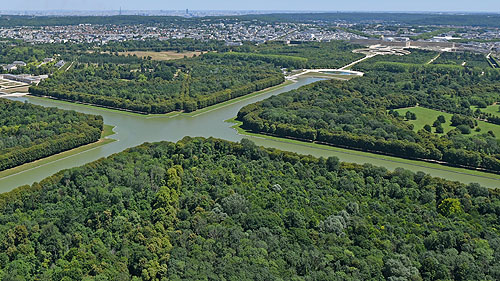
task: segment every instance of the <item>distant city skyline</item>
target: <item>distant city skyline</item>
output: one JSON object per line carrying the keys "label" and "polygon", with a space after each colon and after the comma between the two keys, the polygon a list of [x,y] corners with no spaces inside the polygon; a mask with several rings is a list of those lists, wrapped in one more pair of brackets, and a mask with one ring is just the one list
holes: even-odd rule
{"label": "distant city skyline", "polygon": [[0,11],[41,11],[54,10],[63,11],[67,10],[76,11],[117,11],[121,9],[125,11],[138,10],[147,10],[151,11],[158,10],[168,11],[173,10],[183,10],[188,9],[193,11],[210,10],[226,10],[236,11],[240,10],[269,11],[352,11],[425,12],[483,12],[500,13],[500,0],[480,0],[476,1],[454,0],[443,0],[439,1],[431,0],[410,1],[394,0],[381,0],[377,1],[365,0],[351,1],[321,0],[305,1],[301,0],[275,1],[256,0],[252,1],[227,1],[219,0],[211,1],[191,0],[177,1],[151,0],[109,0],[105,1],[99,0],[18,0],[16,1],[4,1],[0,7]]}

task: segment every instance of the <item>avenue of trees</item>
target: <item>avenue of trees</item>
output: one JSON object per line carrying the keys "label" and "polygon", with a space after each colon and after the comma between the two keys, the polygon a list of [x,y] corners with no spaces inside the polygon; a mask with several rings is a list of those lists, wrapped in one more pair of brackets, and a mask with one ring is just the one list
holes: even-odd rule
{"label": "avenue of trees", "polygon": [[[500,90],[500,72],[495,69],[468,68],[437,65],[419,65],[415,64],[379,61],[370,66],[371,71],[367,72],[363,78],[353,79],[347,82],[331,81],[321,81],[242,108],[237,117],[243,122],[243,128],[263,133],[382,153],[406,158],[442,161],[455,165],[484,169],[500,173],[500,144],[498,139],[488,132],[473,136],[468,135],[474,127],[474,119],[486,115],[471,109],[471,105],[482,106],[492,104],[497,101]],[[388,113],[387,110],[414,106],[418,105],[455,114],[455,124],[457,128],[442,136],[431,133],[431,127],[414,133],[412,125],[405,122],[403,117]],[[495,124],[496,119],[490,117],[484,120]]]}
{"label": "avenue of trees", "polygon": [[55,154],[67,150],[99,140],[103,127],[103,121],[101,116],[88,115],[71,111],[67,111],[54,108],[47,108],[40,106],[0,98],[0,171]]}
{"label": "avenue of trees", "polygon": [[233,50],[241,52],[274,55],[282,55],[303,58],[307,60],[304,66],[296,67],[297,68],[339,68],[365,56],[358,53],[351,52],[356,49],[363,48],[363,46],[348,43],[344,41],[332,41],[330,42],[303,42],[299,44],[295,44],[289,45],[282,42],[267,42],[257,46],[249,44],[245,44],[240,47],[234,47]]}
{"label": "avenue of trees", "polygon": [[490,67],[485,55],[483,54],[476,54],[468,52],[456,53],[444,52],[432,63],[437,64],[449,64],[460,65],[464,64],[464,66],[471,67],[489,68]]}
{"label": "avenue of trees", "polygon": [[177,110],[183,110],[189,112],[273,86],[282,83],[284,79],[283,75],[275,65],[261,60],[238,59],[237,57],[213,54],[193,58],[164,62],[139,59],[133,56],[119,56],[107,54],[93,54],[81,56],[77,65],[70,71],[56,75],[44,81],[37,86],[30,88],[30,93],[34,95],[55,97],[61,99],[87,103],[144,113],[166,113]]}
{"label": "avenue of trees", "polygon": [[368,60],[363,61],[359,63],[354,66],[355,70],[365,71],[367,72],[372,70],[377,67],[379,62],[391,62],[411,64],[426,64],[434,58],[439,54],[438,52],[416,49],[411,49],[411,54],[402,56],[394,55],[387,55],[381,56],[381,55],[373,57]]}
{"label": "avenue of trees", "polygon": [[0,279],[7,280],[370,280],[500,280],[500,194],[476,184],[466,185],[400,169],[393,172],[376,166],[341,163],[336,158],[320,159],[272,149],[261,148],[246,140],[236,143],[213,139],[186,138],[176,144],[165,142],[143,145],[81,167],[65,170],[40,182],[0,195]]}
{"label": "avenue of trees", "polygon": [[[157,40],[117,42],[100,47],[84,46],[77,52],[68,47],[59,51],[68,59],[77,61],[69,72],[57,73],[37,86],[29,88],[32,95],[49,96],[60,99],[85,103],[149,114],[159,114],[174,111],[184,111],[189,112],[222,102],[282,83],[284,79],[281,68],[295,69],[300,68],[339,67],[363,56],[351,52],[358,46],[342,42],[307,43],[291,46],[281,43],[270,43],[257,46],[247,43],[242,46],[228,47],[218,41],[202,41],[187,39],[161,41]],[[174,50],[181,51],[185,50],[218,51],[205,53],[197,57],[163,62],[139,58],[135,56],[119,56],[117,51],[145,50],[154,51]],[[30,47],[26,47],[29,53],[33,51]]]}

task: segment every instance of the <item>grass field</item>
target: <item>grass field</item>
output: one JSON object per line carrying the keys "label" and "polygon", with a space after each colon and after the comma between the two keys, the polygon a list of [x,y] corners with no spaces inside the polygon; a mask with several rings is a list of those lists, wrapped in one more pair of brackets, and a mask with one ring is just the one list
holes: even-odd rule
{"label": "grass field", "polygon": [[[404,108],[395,110],[401,115],[404,116],[407,111],[410,111],[416,114],[417,118],[416,120],[406,121],[414,125],[414,131],[417,131],[423,128],[427,124],[431,126],[440,114],[445,117],[446,121],[442,126],[444,130],[444,134],[455,128],[451,126],[451,121],[452,114],[442,112],[422,107],[411,107],[409,108]],[[485,133],[491,130],[496,135],[494,136],[500,137],[500,126],[482,121],[478,121],[478,126],[481,130],[480,132],[476,132],[475,129],[471,130],[471,135],[475,135]],[[435,128],[433,128],[434,133]],[[493,108],[490,110],[494,110]]]}
{"label": "grass field", "polygon": [[[480,110],[485,113],[489,113],[495,116],[496,116],[500,117],[500,113],[499,108],[500,107],[497,103],[497,105],[491,105],[486,108],[481,108]],[[471,109],[475,111],[478,108],[475,106],[471,106]]]}
{"label": "grass field", "polygon": [[195,55],[197,56],[201,54],[201,52],[182,52],[180,53],[173,51],[153,52],[155,51],[133,51],[129,52],[119,52],[120,55],[125,55],[123,56],[132,55],[136,55],[137,57],[144,58],[149,56],[150,57],[154,60],[163,61],[184,58],[184,56],[188,57],[192,57]]}

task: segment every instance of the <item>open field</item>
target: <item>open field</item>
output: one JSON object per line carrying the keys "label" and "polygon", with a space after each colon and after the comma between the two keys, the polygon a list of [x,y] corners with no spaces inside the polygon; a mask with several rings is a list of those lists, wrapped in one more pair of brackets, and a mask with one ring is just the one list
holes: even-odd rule
{"label": "open field", "polygon": [[[395,110],[401,115],[404,116],[407,111],[410,111],[416,114],[417,118],[416,120],[407,121],[414,125],[414,131],[417,131],[421,129],[427,124],[431,126],[440,114],[445,117],[446,121],[442,126],[444,130],[444,134],[455,128],[451,126],[451,121],[452,114],[442,112],[422,107],[411,107],[409,108],[403,108]],[[491,130],[496,136],[500,137],[500,126],[482,121],[478,121],[478,126],[481,130],[480,132],[476,132],[475,129],[471,130],[471,135],[475,135],[485,133]],[[434,133],[434,127],[433,130]]]}
{"label": "open field", "polygon": [[25,171],[51,163],[57,161],[67,158],[104,145],[116,141],[108,137],[114,134],[113,130],[114,126],[104,125],[100,140],[96,142],[85,145],[66,151],[47,157],[31,162],[9,169],[0,172],[0,178],[5,178],[16,174]]}
{"label": "open field", "polygon": [[[495,116],[496,116],[500,117],[500,110],[499,112],[500,105],[496,104],[498,105],[491,105],[486,108],[481,108],[480,110],[485,113],[489,113]],[[472,111],[473,110],[475,110],[478,108],[475,106],[471,106]]]}
{"label": "open field", "polygon": [[130,52],[119,52],[120,55],[125,55],[123,56],[131,55],[135,55],[140,58],[151,57],[153,61],[154,60],[163,61],[178,59],[186,57],[192,57],[195,55],[197,56],[201,54],[201,52],[184,52],[180,53],[173,51],[164,51],[160,52],[148,51],[132,51]]}

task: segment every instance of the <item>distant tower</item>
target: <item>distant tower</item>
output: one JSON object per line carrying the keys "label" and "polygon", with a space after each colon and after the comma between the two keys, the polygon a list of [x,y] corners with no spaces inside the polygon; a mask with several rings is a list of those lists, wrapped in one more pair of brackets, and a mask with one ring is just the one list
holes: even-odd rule
{"label": "distant tower", "polygon": [[119,13],[120,17],[122,14],[122,8],[120,6]]}
{"label": "distant tower", "polygon": [[189,9],[186,9],[186,15],[189,15]]}

